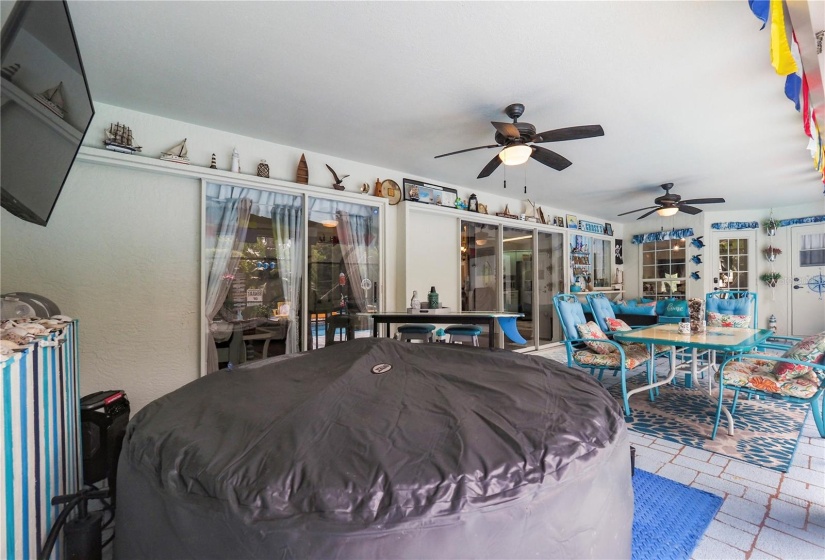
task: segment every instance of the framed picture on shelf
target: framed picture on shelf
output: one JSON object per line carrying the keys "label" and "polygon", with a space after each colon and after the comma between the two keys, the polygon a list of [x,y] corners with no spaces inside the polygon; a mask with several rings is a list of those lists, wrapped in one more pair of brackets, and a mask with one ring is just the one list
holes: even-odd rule
{"label": "framed picture on shelf", "polygon": [[452,189],[443,189],[441,192],[441,200],[440,204],[441,206],[454,208],[457,195],[457,191]]}
{"label": "framed picture on shelf", "polygon": [[576,217],[577,216],[568,214],[567,217],[567,228],[570,229],[578,229],[578,222]]}
{"label": "framed picture on shelf", "polygon": [[623,239],[617,239],[614,246],[615,260],[615,264],[623,264]]}
{"label": "framed picture on shelf", "polygon": [[560,216],[555,216],[553,225],[563,228],[565,227],[564,217]]}
{"label": "framed picture on shelf", "polygon": [[411,201],[419,201],[420,195],[420,189],[424,184],[419,182],[404,179],[404,199]]}
{"label": "framed picture on shelf", "polygon": [[425,186],[421,186],[419,189],[419,202],[423,203],[432,204],[434,203],[433,190],[429,187]]}
{"label": "framed picture on shelf", "polygon": [[612,224],[608,223],[605,223],[604,228],[604,234],[609,236],[613,236],[613,231]]}

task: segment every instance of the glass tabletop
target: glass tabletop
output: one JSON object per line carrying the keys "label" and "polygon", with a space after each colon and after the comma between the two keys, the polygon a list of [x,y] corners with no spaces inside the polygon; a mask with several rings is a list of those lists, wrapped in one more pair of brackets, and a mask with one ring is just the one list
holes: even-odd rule
{"label": "glass tabletop", "polygon": [[773,335],[773,331],[769,329],[762,329],[719,327],[707,327],[704,332],[685,334],[680,334],[678,330],[678,324],[657,324],[631,331],[620,331],[614,333],[614,338],[622,342],[633,342],[718,350],[727,351],[734,351],[757,346]]}

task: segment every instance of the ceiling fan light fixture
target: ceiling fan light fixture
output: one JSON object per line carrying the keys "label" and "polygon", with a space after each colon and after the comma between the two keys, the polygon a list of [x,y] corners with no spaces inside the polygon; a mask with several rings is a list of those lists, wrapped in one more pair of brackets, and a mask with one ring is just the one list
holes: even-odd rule
{"label": "ceiling fan light fixture", "polygon": [[506,147],[497,155],[505,165],[519,165],[528,161],[532,153],[532,147],[522,144],[517,144],[515,145]]}
{"label": "ceiling fan light fixture", "polygon": [[678,213],[679,209],[675,205],[670,207],[666,207],[660,208],[655,212],[660,216],[665,217],[669,217],[674,215]]}

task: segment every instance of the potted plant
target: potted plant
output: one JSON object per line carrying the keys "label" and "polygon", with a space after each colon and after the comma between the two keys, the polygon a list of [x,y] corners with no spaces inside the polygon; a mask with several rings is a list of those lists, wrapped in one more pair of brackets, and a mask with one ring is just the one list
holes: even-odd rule
{"label": "potted plant", "polygon": [[779,222],[771,215],[763,224],[764,227],[768,236],[772,236],[776,235],[776,231],[779,226]]}
{"label": "potted plant", "polygon": [[781,274],[777,272],[769,272],[763,273],[760,277],[760,279],[771,287],[774,288],[781,277]]}
{"label": "potted plant", "polygon": [[781,249],[771,246],[770,246],[762,251],[768,261],[772,262],[776,260],[776,257],[782,253]]}

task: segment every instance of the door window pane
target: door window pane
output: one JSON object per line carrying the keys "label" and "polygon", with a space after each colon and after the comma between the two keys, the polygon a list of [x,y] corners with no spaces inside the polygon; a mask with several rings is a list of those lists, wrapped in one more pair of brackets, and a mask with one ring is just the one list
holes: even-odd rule
{"label": "door window pane", "polygon": [[[533,282],[533,231],[513,228],[503,227],[503,253],[502,258],[504,311],[524,313],[524,317],[517,319],[518,330],[530,345],[534,345],[534,333],[533,314],[535,298]],[[523,345],[515,344],[505,337],[505,348],[510,349],[524,348]]]}
{"label": "door window pane", "polygon": [[269,356],[300,351],[301,283],[303,264],[303,197],[263,190],[212,184],[206,185],[205,245],[206,249],[204,266],[207,278],[205,300],[207,320],[207,371]]}
{"label": "door window pane", "polygon": [[309,207],[307,224],[308,266],[308,349],[315,349],[353,338],[371,336],[370,320],[357,312],[378,311],[380,262],[379,241],[379,211],[376,207],[313,197],[309,197]]}
{"label": "door window pane", "polygon": [[749,240],[745,238],[724,238],[718,240],[718,253],[719,263],[715,276],[718,280],[718,287],[722,290],[748,290],[750,273],[748,269],[749,255]]}
{"label": "door window pane", "polygon": [[461,221],[461,249],[462,255],[461,264],[461,311],[493,311],[498,308],[496,287],[497,281],[497,250],[499,230],[498,226],[492,225]]}

